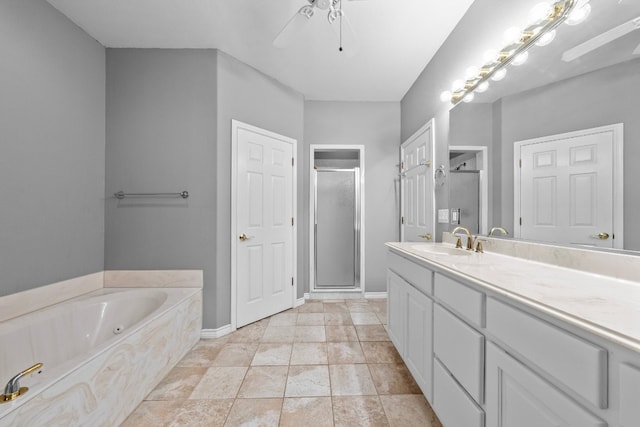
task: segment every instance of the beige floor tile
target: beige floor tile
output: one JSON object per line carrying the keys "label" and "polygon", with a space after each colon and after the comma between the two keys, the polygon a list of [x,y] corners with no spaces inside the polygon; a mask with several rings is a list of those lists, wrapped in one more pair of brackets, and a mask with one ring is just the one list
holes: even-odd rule
{"label": "beige floor tile", "polygon": [[433,423],[433,413],[423,395],[388,395],[384,396],[379,396],[391,427],[435,427]]}
{"label": "beige floor tile", "polygon": [[327,344],[329,364],[350,364],[365,363],[366,360],[359,342],[331,342]]}
{"label": "beige floor tile", "polygon": [[372,307],[366,300],[358,300],[352,301],[348,300],[347,303],[348,308],[350,312],[373,312]]}
{"label": "beige floor tile", "polygon": [[207,427],[218,427],[223,425],[233,403],[233,399],[225,399],[221,400],[190,400],[170,402],[156,401],[144,401],[138,407],[125,421],[121,426],[128,427],[158,427],[162,426]]}
{"label": "beige floor tile", "polygon": [[294,342],[326,342],[326,335],[324,326],[296,326],[295,331]]}
{"label": "beige floor tile", "polygon": [[382,406],[378,396],[335,396],[332,398],[335,426],[338,427],[380,427],[389,425]]}
{"label": "beige floor tile", "polygon": [[291,325],[289,326],[270,326],[266,330],[262,338],[262,342],[279,343],[292,343],[295,333],[295,326]]}
{"label": "beige floor tile", "polygon": [[369,368],[379,395],[388,394],[420,394],[421,390],[404,364],[369,364]]}
{"label": "beige floor tile", "polygon": [[246,374],[243,382],[238,393],[238,398],[272,398],[283,397],[285,388],[288,371],[288,366],[260,366],[258,367],[250,367]]}
{"label": "beige floor tile", "polygon": [[249,366],[253,358],[258,347],[258,343],[226,343],[223,347],[211,365],[212,366],[243,367]]}
{"label": "beige floor tile", "polygon": [[360,341],[390,341],[388,334],[384,326],[379,324],[380,325],[356,325],[355,328],[357,332],[358,337]]}
{"label": "beige floor tile", "polygon": [[378,313],[375,313],[382,324],[387,325],[388,321],[388,317],[387,312],[382,312]]}
{"label": "beige floor tile", "polygon": [[200,367],[175,367],[144,400],[161,400],[168,401],[180,399],[187,399],[206,372],[208,368]]}
{"label": "beige floor tile", "polygon": [[235,398],[248,368],[244,367],[213,367],[208,369],[198,384],[194,389],[189,398],[193,400],[198,399],[214,399]]}
{"label": "beige floor tile", "polygon": [[269,365],[289,365],[292,348],[292,344],[284,343],[260,343],[251,363],[252,366]]}
{"label": "beige floor tile", "polygon": [[331,397],[314,397],[312,398],[285,398],[284,401],[280,421],[280,427],[299,427],[303,426],[324,427],[333,427],[333,414]]}
{"label": "beige floor tile", "polygon": [[349,396],[376,395],[376,389],[367,365],[365,364],[354,364],[350,365],[329,365],[331,384],[332,396]]}
{"label": "beige floor tile", "polygon": [[377,313],[387,312],[387,300],[385,299],[371,299],[373,300],[368,300],[371,310]]}
{"label": "beige floor tile", "polygon": [[299,313],[297,320],[297,325],[302,326],[324,326],[324,313]]}
{"label": "beige floor tile", "polygon": [[293,365],[315,365],[328,364],[327,345],[324,343],[294,343],[292,350],[290,364]]}
{"label": "beige floor tile", "polygon": [[269,322],[269,326],[293,326],[296,324],[298,313],[292,313],[286,312],[284,313],[276,314],[270,318]]}
{"label": "beige floor tile", "polygon": [[381,324],[381,323],[376,313],[372,312],[351,312],[352,321],[354,325],[372,325]]}
{"label": "beige floor tile", "polygon": [[328,367],[327,365],[315,365],[313,366],[290,366],[285,393],[285,397],[306,397],[329,396],[331,392]]}
{"label": "beige floor tile", "polygon": [[349,309],[346,303],[344,302],[325,302],[323,308],[325,313],[348,313]]}
{"label": "beige floor tile", "polygon": [[367,363],[394,363],[399,364],[403,363],[402,358],[391,341],[372,342],[363,342],[361,344]]}
{"label": "beige floor tile", "polygon": [[331,304],[334,303],[345,303],[346,300],[344,299],[325,299],[320,301],[326,304],[327,303]]}
{"label": "beige floor tile", "polygon": [[221,341],[217,340],[202,340],[197,343],[190,352],[188,352],[182,360],[178,362],[177,366],[182,367],[209,367],[216,358],[227,341]]}
{"label": "beige floor tile", "polygon": [[358,336],[356,330],[354,326],[340,325],[326,325],[325,330],[328,343],[329,342],[337,342],[354,341],[358,341]]}
{"label": "beige floor tile", "polygon": [[268,325],[268,321],[261,321],[243,327],[239,329],[228,335],[227,342],[234,343],[251,343],[258,342],[261,338],[265,331]]}
{"label": "beige floor tile", "polygon": [[323,303],[321,302],[307,302],[299,307],[298,308],[298,313],[320,313],[324,312]]}
{"label": "beige floor tile", "polygon": [[324,319],[325,325],[351,325],[353,324],[351,316],[349,312],[324,312]]}
{"label": "beige floor tile", "polygon": [[279,422],[283,399],[236,399],[226,421],[225,426],[234,427],[242,426],[271,427],[269,426],[277,427]]}

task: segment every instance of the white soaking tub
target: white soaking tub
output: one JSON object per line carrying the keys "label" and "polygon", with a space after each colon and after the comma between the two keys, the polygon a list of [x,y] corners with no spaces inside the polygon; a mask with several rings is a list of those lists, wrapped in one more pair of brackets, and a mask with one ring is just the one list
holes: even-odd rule
{"label": "white soaking tub", "polygon": [[0,323],[0,381],[2,388],[11,377],[38,362],[44,363],[42,368],[20,380],[20,385],[29,387],[29,392],[12,401],[0,404],[0,426],[114,426],[123,421],[127,416],[198,340],[200,335],[202,314],[202,290],[197,288],[104,288],[59,304]]}

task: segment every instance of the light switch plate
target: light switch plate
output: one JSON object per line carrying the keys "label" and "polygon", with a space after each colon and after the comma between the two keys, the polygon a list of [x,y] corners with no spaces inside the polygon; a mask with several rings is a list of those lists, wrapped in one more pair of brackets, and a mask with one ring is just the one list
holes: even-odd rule
{"label": "light switch plate", "polygon": [[438,212],[438,223],[442,224],[446,224],[449,223],[449,210],[447,209],[439,209]]}

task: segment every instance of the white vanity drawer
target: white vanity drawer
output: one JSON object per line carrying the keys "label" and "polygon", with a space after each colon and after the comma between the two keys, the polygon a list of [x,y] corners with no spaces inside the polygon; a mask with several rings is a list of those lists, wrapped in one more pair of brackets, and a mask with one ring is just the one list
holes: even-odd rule
{"label": "white vanity drawer", "polygon": [[568,387],[598,408],[607,408],[607,354],[606,350],[570,333],[494,299],[487,298],[487,330],[501,340],[508,347],[513,349],[539,368]]}
{"label": "white vanity drawer", "polygon": [[446,366],[449,371],[471,396],[479,403],[483,403],[484,377],[484,336],[479,333],[439,305],[434,306],[434,351],[439,360]]}
{"label": "white vanity drawer", "polygon": [[483,321],[484,313],[484,294],[468,287],[445,276],[435,273],[435,279],[434,292],[435,296],[459,314],[464,317],[472,323],[480,327],[484,325]]}
{"label": "white vanity drawer", "polygon": [[419,290],[424,293],[429,295],[433,295],[433,275],[431,271],[399,255],[397,255],[391,252],[388,252],[388,268],[400,276]]}
{"label": "white vanity drawer", "polygon": [[473,401],[456,382],[437,359],[434,362],[434,391],[433,408],[443,425],[449,427],[483,427],[485,415],[483,410],[479,407]]}

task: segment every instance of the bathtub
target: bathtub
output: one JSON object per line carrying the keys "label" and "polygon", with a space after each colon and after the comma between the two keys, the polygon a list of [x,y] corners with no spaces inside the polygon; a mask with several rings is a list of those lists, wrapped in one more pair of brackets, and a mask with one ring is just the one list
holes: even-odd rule
{"label": "bathtub", "polygon": [[94,292],[0,323],[0,380],[3,389],[7,381],[17,373],[40,361],[44,366],[34,373],[21,379],[19,385],[29,387],[29,391],[13,401],[0,404],[0,426],[70,426],[74,425],[113,426],[122,422],[128,415],[198,340],[200,335],[202,314],[202,290],[191,288],[142,288],[138,289],[104,288]]}

